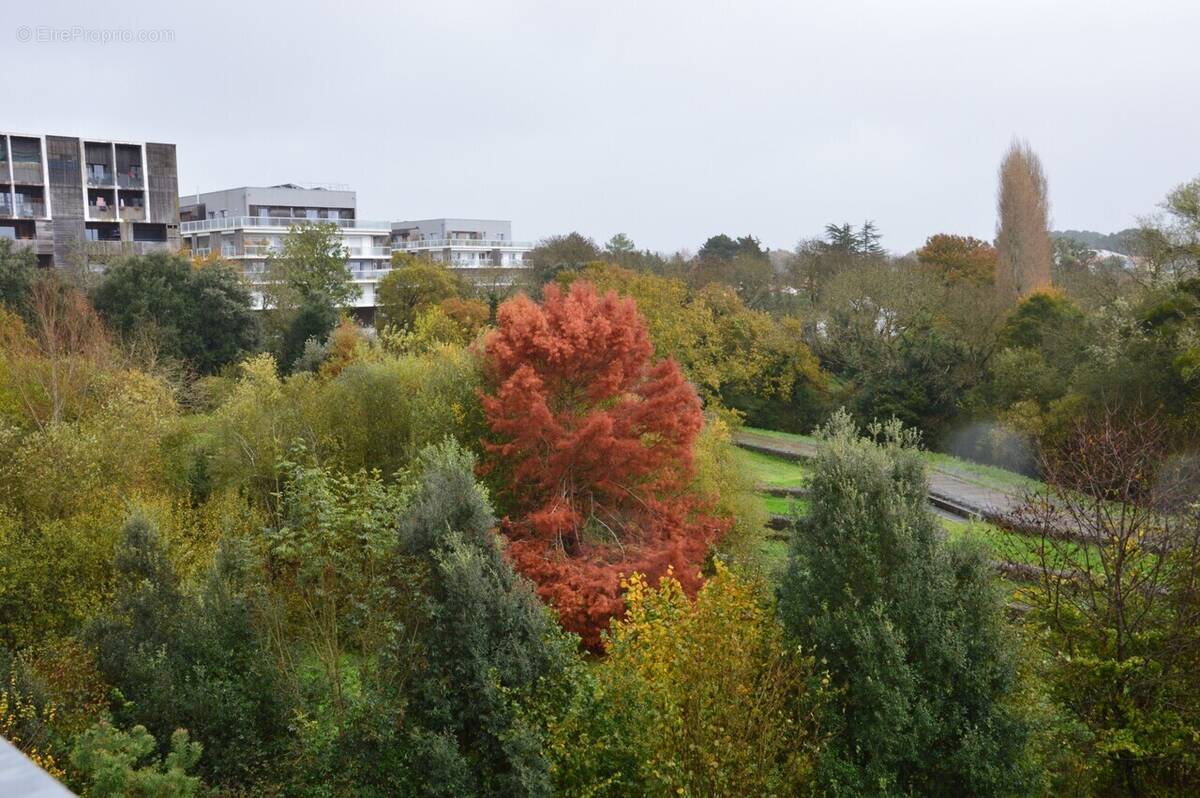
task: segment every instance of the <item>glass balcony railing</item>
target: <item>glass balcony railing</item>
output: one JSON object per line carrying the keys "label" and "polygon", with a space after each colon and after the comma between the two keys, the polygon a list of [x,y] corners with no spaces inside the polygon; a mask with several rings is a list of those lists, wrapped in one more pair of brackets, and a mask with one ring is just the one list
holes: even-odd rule
{"label": "glass balcony railing", "polygon": [[514,249],[531,249],[533,245],[529,242],[514,241],[499,239],[484,239],[445,238],[441,239],[431,239],[393,242],[393,249],[400,251],[416,251],[434,249],[499,249],[503,248]]}
{"label": "glass balcony railing", "polygon": [[13,206],[10,198],[6,195],[0,195],[0,216],[9,217],[13,216]]}
{"label": "glass balcony railing", "polygon": [[108,167],[94,164],[88,164],[86,172],[89,187],[112,187],[114,184],[114,174]]}
{"label": "glass balcony railing", "polygon": [[27,161],[14,161],[12,166],[13,178],[14,183],[39,184],[43,183],[41,162]]}
{"label": "glass balcony railing", "polygon": [[144,183],[143,174],[141,168],[134,168],[127,171],[117,173],[117,183],[119,188],[125,189],[144,188]]}
{"label": "glass balcony railing", "polygon": [[45,203],[39,200],[25,200],[18,198],[16,205],[16,216],[23,218],[40,218],[45,216]]}
{"label": "glass balcony railing", "polygon": [[179,231],[184,234],[199,233],[215,230],[222,230],[246,228],[280,228],[285,230],[291,227],[307,224],[334,224],[343,229],[370,230],[378,231],[382,234],[390,234],[391,223],[384,221],[368,221],[356,219],[311,219],[300,217],[229,216],[228,217],[182,222]]}

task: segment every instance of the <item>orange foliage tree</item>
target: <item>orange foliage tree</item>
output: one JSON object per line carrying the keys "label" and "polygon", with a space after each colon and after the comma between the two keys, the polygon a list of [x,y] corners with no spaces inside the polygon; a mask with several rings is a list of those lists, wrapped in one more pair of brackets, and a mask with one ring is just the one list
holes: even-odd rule
{"label": "orange foliage tree", "polygon": [[502,525],[514,566],[536,584],[540,596],[554,606],[566,628],[581,635],[588,647],[597,648],[609,620],[623,612],[620,578],[638,571],[653,580],[670,570],[690,592],[700,584],[699,568],[708,546],[728,525],[708,515],[687,489],[693,472],[692,444],[703,423],[699,398],[672,359],[654,362],[646,326],[633,301],[610,292],[601,297],[587,282],[574,282],[567,292],[548,284],[541,306],[521,294],[498,309],[497,326],[484,343],[493,393],[481,397],[493,439],[484,443],[489,457],[483,468],[503,487],[508,513]]}

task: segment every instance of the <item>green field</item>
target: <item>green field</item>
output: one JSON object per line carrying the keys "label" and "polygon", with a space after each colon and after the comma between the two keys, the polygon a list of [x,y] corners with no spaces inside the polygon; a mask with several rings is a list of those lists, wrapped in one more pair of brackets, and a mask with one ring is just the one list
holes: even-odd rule
{"label": "green field", "polygon": [[[950,473],[962,479],[990,488],[1007,491],[1037,491],[1044,487],[1041,483],[1018,473],[1001,468],[981,464],[946,454],[927,451],[922,454],[930,466]],[[746,432],[784,442],[818,444],[818,440],[810,436],[757,428],[745,427]]]}
{"label": "green field", "polygon": [[795,462],[739,448],[735,454],[740,468],[749,475],[756,486],[791,488],[804,487],[807,483],[812,470],[802,462]]}
{"label": "green field", "polygon": [[[997,559],[1030,564],[1038,564],[1037,541],[1014,534],[986,522],[962,520],[939,514],[938,518],[950,539],[973,539],[981,543]],[[805,487],[811,476],[811,468],[805,464],[739,448],[735,455],[739,464],[758,487]],[[988,484],[997,485],[1004,483],[1010,487],[1036,483],[1012,472],[973,464],[946,455],[928,454],[929,460],[939,466],[969,471]],[[764,537],[757,549],[761,563],[769,572],[781,568],[786,561],[788,543],[770,537],[779,534],[764,530]],[[771,515],[805,515],[809,509],[808,499],[772,496],[760,491],[758,495],[766,512]],[[783,440],[791,439],[810,440],[805,437],[769,431],[752,430],[757,433],[768,434]],[[1081,549],[1077,546],[1067,550],[1073,554],[1081,553]]]}

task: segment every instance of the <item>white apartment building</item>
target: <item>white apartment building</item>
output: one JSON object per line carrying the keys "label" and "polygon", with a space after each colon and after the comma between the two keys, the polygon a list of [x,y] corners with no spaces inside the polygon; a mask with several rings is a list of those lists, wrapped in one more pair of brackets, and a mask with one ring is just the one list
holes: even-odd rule
{"label": "white apartment building", "polygon": [[263,278],[269,253],[278,252],[292,227],[306,223],[330,223],[338,225],[353,281],[361,290],[355,306],[366,311],[374,308],[376,284],[392,267],[392,252],[405,252],[446,263],[449,267],[463,270],[470,280],[510,285],[523,265],[523,256],[533,245],[511,240],[511,222],[495,220],[438,219],[395,223],[358,219],[355,192],[344,187],[289,184],[265,187],[244,187],[180,197],[180,234],[183,247],[199,258],[214,254],[241,264],[242,272],[253,283]]}
{"label": "white apartment building", "polygon": [[215,253],[224,259],[240,264],[244,275],[252,283],[263,278],[268,254],[281,251],[283,241],[293,227],[306,223],[332,223],[339,227],[353,280],[361,289],[356,307],[371,308],[375,305],[374,289],[379,279],[391,266],[390,223],[357,219],[355,192],[341,187],[309,186],[290,183],[266,187],[243,187],[187,196],[180,198],[180,234],[183,246],[195,257],[206,257]]}
{"label": "white apartment building", "polygon": [[502,220],[440,218],[412,221],[396,222],[391,225],[393,250],[415,254],[448,264],[452,268],[466,270],[468,275],[477,277],[487,273],[490,279],[511,269],[522,269],[524,256],[532,247],[532,243],[512,241],[511,222]]}

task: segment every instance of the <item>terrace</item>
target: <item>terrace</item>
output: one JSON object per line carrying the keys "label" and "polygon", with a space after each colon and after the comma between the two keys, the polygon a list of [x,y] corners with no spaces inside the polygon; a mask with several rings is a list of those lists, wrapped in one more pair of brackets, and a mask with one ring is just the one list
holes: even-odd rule
{"label": "terrace", "polygon": [[117,144],[115,148],[116,160],[116,173],[118,188],[125,189],[141,189],[145,188],[144,173],[141,157],[141,148],[135,145],[123,145]]}
{"label": "terrace", "polygon": [[240,216],[229,216],[210,219],[182,222],[180,226],[180,234],[192,234],[213,231],[247,228],[274,228],[285,231],[292,227],[307,224],[334,224],[343,229],[369,230],[387,234],[390,230],[390,222],[382,221],[370,221],[355,219],[311,219],[304,217]]}
{"label": "terrace", "polygon": [[408,241],[393,241],[393,249],[400,251],[413,251],[450,248],[457,249],[512,249],[523,250],[532,248],[532,242],[525,242],[496,239],[444,238]]}
{"label": "terrace", "polygon": [[41,218],[46,216],[46,209],[43,192],[40,188],[18,188],[14,195],[15,211],[14,215],[20,218]]}
{"label": "terrace", "polygon": [[26,185],[42,185],[44,181],[42,160],[41,143],[39,139],[18,137],[11,137],[10,142],[12,158],[12,179],[14,183]]}
{"label": "terrace", "polygon": [[112,187],[115,183],[115,175],[113,167],[113,145],[88,142],[85,146],[85,171],[88,187]]}

